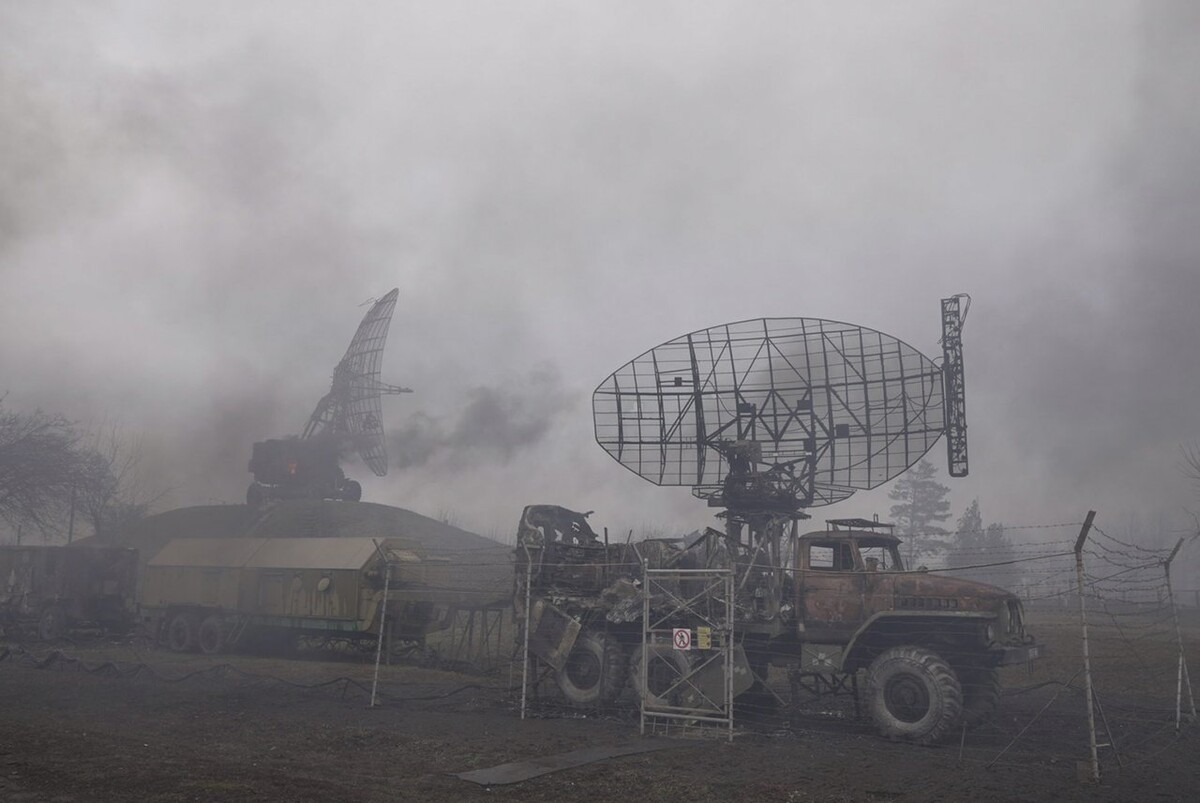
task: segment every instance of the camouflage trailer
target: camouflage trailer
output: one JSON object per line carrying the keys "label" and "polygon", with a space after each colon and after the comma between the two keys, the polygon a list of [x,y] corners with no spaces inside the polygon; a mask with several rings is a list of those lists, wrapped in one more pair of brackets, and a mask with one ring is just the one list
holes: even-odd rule
{"label": "camouflage trailer", "polygon": [[403,548],[397,539],[345,538],[238,538],[181,538],[170,541],[146,566],[141,597],[142,616],[153,632],[173,650],[213,653],[253,641],[283,641],[304,635],[361,639],[377,639],[385,595],[385,575],[390,564],[387,627],[389,638],[417,642],[442,625],[449,606],[438,606],[428,595],[411,593],[426,584],[427,568],[417,554]]}
{"label": "camouflage trailer", "polygon": [[134,623],[138,554],[134,549],[102,546],[1,546],[0,551],[0,624],[7,633],[34,632],[43,639],[50,640],[65,635],[73,629],[85,627],[124,632]]}
{"label": "camouflage trailer", "polygon": [[[1037,659],[1040,650],[1024,626],[1022,605],[1015,595],[993,586],[904,568],[897,538],[872,521],[852,520],[831,521],[829,529],[799,535],[786,519],[777,519],[779,555],[751,548],[713,529],[687,542],[675,539],[609,545],[600,541],[581,514],[552,506],[526,507],[518,533],[516,606],[519,621],[525,619],[525,578],[530,576],[530,651],[553,668],[559,689],[571,703],[583,706],[616,699],[629,680],[643,699],[658,702],[696,659],[673,649],[652,653],[643,689],[643,570],[732,568],[734,577],[734,644],[732,690],[735,695],[763,687],[770,665],[786,667],[794,682],[808,680],[807,688],[858,693],[860,675],[865,675],[866,702],[882,735],[930,744],[989,718],[999,698],[998,667]],[[666,626],[689,629],[697,625],[653,595],[649,601],[652,619],[671,617]],[[725,669],[713,662],[716,678],[697,680],[721,688]],[[682,586],[675,599],[686,599],[696,591]]]}

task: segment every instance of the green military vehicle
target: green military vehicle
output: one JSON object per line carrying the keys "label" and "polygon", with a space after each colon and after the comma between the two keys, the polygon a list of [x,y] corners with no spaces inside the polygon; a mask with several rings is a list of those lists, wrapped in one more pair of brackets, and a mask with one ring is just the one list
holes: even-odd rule
{"label": "green military vehicle", "polygon": [[281,644],[300,636],[365,640],[377,639],[383,619],[390,640],[421,642],[427,634],[445,626],[456,600],[429,590],[431,566],[397,539],[348,538],[236,538],[177,538],[167,543],[146,565],[140,595],[141,614],[151,630],[173,651],[215,653],[257,641]]}
{"label": "green military vehicle", "polygon": [[138,554],[136,550],[112,546],[88,545],[57,546],[37,545],[0,545],[0,632],[10,635],[34,633],[43,640],[54,640],[78,629],[98,629],[107,632],[126,632],[134,622]]}

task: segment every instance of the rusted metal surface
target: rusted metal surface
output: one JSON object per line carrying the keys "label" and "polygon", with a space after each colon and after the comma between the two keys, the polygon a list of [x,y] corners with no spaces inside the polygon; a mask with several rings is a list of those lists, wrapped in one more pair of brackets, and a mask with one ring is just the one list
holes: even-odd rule
{"label": "rusted metal surface", "polygon": [[[767,663],[791,666],[803,673],[851,674],[871,667],[882,656],[896,664],[921,663],[953,686],[946,692],[958,701],[935,716],[937,726],[912,735],[915,740],[942,738],[961,712],[963,696],[975,691],[961,688],[957,676],[978,677],[979,669],[1027,661],[1038,656],[1038,649],[1024,629],[1021,605],[1016,596],[994,586],[903,567],[898,538],[886,532],[855,528],[843,521],[837,528],[800,535],[782,517],[759,528],[766,536],[751,544],[714,529],[689,539],[659,539],[632,544],[606,544],[580,536],[571,525],[583,521],[582,514],[566,515],[556,509],[526,510],[518,536],[515,606],[522,613],[528,578],[533,621],[530,653],[556,669],[571,663],[571,644],[577,641],[598,657],[601,643],[607,667],[614,647],[631,658],[640,643],[641,621],[652,619],[661,627],[694,628],[717,600],[688,578],[688,572],[723,568],[734,572],[734,636],[754,674],[763,678]],[[642,570],[671,570],[674,579],[651,588],[640,585]],[[550,526],[526,527],[532,521],[550,521]],[[687,613],[678,613],[679,600],[687,601]],[[846,686],[834,677],[831,688]],[[575,699],[584,699],[576,682]]]}
{"label": "rusted metal surface", "polygon": [[531,605],[529,630],[529,651],[540,658],[556,670],[562,669],[581,629],[579,622],[545,600],[538,600]]}

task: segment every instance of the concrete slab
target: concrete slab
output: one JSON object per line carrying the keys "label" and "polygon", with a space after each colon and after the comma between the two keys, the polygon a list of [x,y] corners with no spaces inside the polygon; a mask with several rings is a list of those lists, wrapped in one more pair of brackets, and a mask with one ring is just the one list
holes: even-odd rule
{"label": "concrete slab", "polygon": [[484,786],[503,785],[517,783],[549,773],[623,756],[689,746],[695,747],[698,743],[663,739],[646,739],[637,742],[620,745],[591,747],[564,753],[540,757],[525,761],[506,763],[495,767],[456,774],[458,778]]}

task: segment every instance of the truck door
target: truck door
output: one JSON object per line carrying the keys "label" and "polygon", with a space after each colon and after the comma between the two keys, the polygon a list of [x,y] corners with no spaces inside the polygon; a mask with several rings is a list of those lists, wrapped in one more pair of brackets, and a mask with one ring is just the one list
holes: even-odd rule
{"label": "truck door", "polygon": [[845,540],[813,541],[801,540],[797,581],[799,621],[802,625],[802,638],[807,641],[843,641],[852,635],[864,619],[864,572],[856,565],[857,555],[851,543]]}

